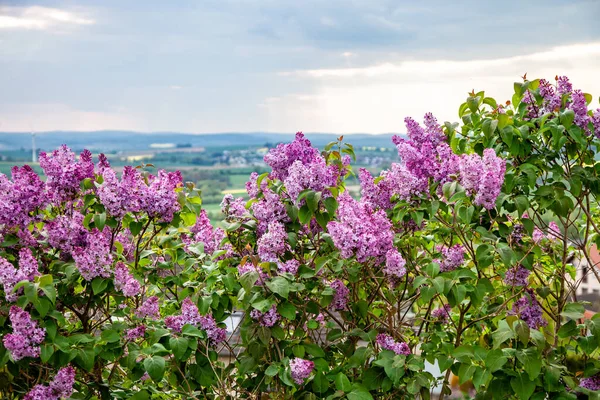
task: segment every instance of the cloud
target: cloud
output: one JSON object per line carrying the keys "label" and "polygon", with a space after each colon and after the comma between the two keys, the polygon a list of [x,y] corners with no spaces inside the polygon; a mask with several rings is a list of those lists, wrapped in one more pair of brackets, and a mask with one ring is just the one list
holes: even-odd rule
{"label": "cloud", "polygon": [[123,109],[111,112],[87,111],[73,108],[67,105],[50,103],[51,104],[21,104],[4,106],[0,112],[0,131],[19,132],[60,130],[85,131],[117,128],[127,130],[143,130],[147,128],[142,120],[136,118]]}
{"label": "cloud", "polygon": [[[556,47],[548,50],[525,55],[492,59],[479,59],[462,61],[444,60],[414,60],[380,63],[363,67],[312,69],[281,72],[280,76],[315,89],[308,92],[282,96],[279,102],[267,104],[269,130],[290,131],[295,129],[341,133],[364,132],[384,133],[405,131],[402,121],[407,115],[419,119],[429,110],[442,121],[457,121],[457,109],[472,89],[482,90],[499,101],[505,101],[512,97],[512,81],[518,81],[526,71],[529,78],[536,77],[553,80],[556,74],[570,76],[575,87],[594,94],[596,100],[600,90],[600,83],[597,79],[597,67],[600,63],[600,42],[590,43]],[[595,100],[594,108],[600,107]]]}
{"label": "cloud", "polygon": [[69,26],[92,25],[95,21],[79,13],[53,8],[37,6],[29,7],[0,7],[0,30],[42,30],[63,29]]}

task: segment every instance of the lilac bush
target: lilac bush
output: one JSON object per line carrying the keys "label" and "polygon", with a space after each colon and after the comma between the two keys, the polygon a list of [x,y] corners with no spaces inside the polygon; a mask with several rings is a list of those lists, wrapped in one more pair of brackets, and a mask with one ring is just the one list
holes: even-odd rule
{"label": "lilac bush", "polygon": [[[500,104],[482,92],[472,92],[458,110],[462,124],[440,122],[428,112],[421,123],[406,117],[406,135],[392,138],[399,159],[376,176],[366,169],[353,170],[355,150],[341,138],[319,150],[303,134],[270,150],[264,159],[271,172],[250,175],[245,199],[226,195],[221,205],[226,222],[216,227],[209,220],[196,187],[182,181],[181,174],[140,166],[114,171],[106,157],[85,151],[77,155],[66,146],[39,157],[45,177],[38,176],[30,166],[13,167],[10,178],[0,174],[0,396],[30,399],[238,399],[336,399],[446,398],[451,392],[451,375],[470,387],[475,398],[566,399],[598,395],[600,318],[584,318],[584,305],[577,302],[578,265],[592,262],[590,250],[599,243],[597,157],[600,134],[600,110],[590,106],[593,97],[575,88],[565,76],[514,83],[514,97]],[[361,196],[352,197],[346,184],[357,174]],[[587,279],[600,279],[595,269],[589,267]],[[234,317],[241,321],[232,331]],[[434,376],[432,364],[442,372]]]}

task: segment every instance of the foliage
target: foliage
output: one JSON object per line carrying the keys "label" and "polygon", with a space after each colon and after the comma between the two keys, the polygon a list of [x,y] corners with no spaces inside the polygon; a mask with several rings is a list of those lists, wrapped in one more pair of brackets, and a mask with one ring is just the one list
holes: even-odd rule
{"label": "foliage", "polygon": [[[425,128],[407,117],[408,138],[393,138],[402,160],[377,177],[358,170],[362,193],[360,201],[349,197],[344,182],[355,174],[351,167],[354,149],[341,138],[319,152],[299,132],[294,142],[277,146],[264,157],[272,171],[251,176],[247,186],[250,201],[226,196],[222,204],[226,219],[225,230],[211,227],[196,188],[183,184],[179,174],[159,171],[155,176],[140,168],[126,168],[120,180],[102,155],[95,166],[88,151],[77,157],[65,146],[40,160],[47,178],[43,182],[29,167],[13,168],[12,180],[0,175],[0,225],[2,229],[0,280],[4,292],[0,304],[0,391],[7,396],[43,394],[46,398],[158,399],[167,398],[296,398],[317,399],[430,398],[437,385],[443,397],[450,393],[450,374],[456,375],[461,383],[472,382],[476,398],[575,399],[578,394],[599,395],[600,318],[583,319],[584,305],[576,301],[576,268],[581,259],[591,264],[590,247],[599,243],[598,172],[596,150],[600,133],[600,111],[587,110],[592,96],[574,90],[563,76],[553,85],[542,79],[515,83],[512,101],[503,106],[481,92],[471,94],[458,110],[463,123],[439,125],[431,114],[425,115]],[[235,311],[244,315],[236,332],[226,331],[226,321]],[[424,366],[436,363],[443,375],[434,377]]]}

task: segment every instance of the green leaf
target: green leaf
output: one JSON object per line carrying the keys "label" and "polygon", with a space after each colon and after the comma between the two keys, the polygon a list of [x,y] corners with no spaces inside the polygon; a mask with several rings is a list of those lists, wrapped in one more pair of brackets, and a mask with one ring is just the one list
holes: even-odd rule
{"label": "green leaf", "polygon": [[283,277],[279,276],[272,279],[266,283],[267,287],[273,292],[279,295],[284,298],[288,299],[290,288],[290,284],[288,280]]}
{"label": "green leaf", "polygon": [[568,109],[560,113],[559,120],[560,118],[560,123],[566,128],[568,129],[573,123],[575,116],[574,110]]}
{"label": "green leaf", "polygon": [[57,294],[55,287],[50,284],[51,285],[44,286],[40,286],[40,288],[46,296],[52,303],[53,304],[55,304],[56,300]]}
{"label": "green leaf", "polygon": [[351,391],[347,396],[348,400],[373,400],[373,399],[372,395],[364,388],[360,387]]}
{"label": "green leaf", "polygon": [[169,340],[169,345],[176,359],[183,360],[188,348],[189,342],[187,338],[181,337],[171,337]]}
{"label": "green leaf", "polygon": [[319,346],[315,344],[310,343],[306,343],[305,342],[304,347],[307,353],[314,357],[323,357],[323,359],[326,355],[323,349]]}
{"label": "green leaf", "polygon": [[351,391],[352,387],[351,383],[346,375],[341,372],[336,375],[335,379],[335,383],[336,389],[340,390],[347,393]]}
{"label": "green leaf", "polygon": [[40,357],[42,362],[46,363],[54,353],[54,346],[50,344],[43,344],[41,347],[41,353]]}
{"label": "green leaf", "polygon": [[103,278],[99,277],[97,277],[93,279],[92,284],[92,289],[94,294],[97,295],[103,292],[107,287],[109,282],[108,279]]}
{"label": "green leaf", "polygon": [[584,315],[585,310],[584,306],[578,303],[568,303],[564,308],[561,314],[561,316],[566,317],[572,319],[579,319],[583,317]]}
{"label": "green leaf", "polygon": [[338,207],[338,203],[334,197],[328,197],[323,201],[325,206],[330,215],[334,215]]}
{"label": "green leaf", "polygon": [[119,342],[121,338],[120,334],[115,330],[111,329],[107,330],[104,330],[101,334],[101,339],[108,343],[110,343]]}
{"label": "green leaf", "polygon": [[500,349],[496,349],[488,352],[485,359],[485,363],[486,369],[493,373],[494,372],[500,370],[507,361],[508,359]]}
{"label": "green leaf", "polygon": [[522,351],[517,351],[517,359],[523,364],[524,368],[528,375],[530,380],[534,380],[538,377],[541,372],[542,364],[542,357],[535,348],[529,348]]}
{"label": "green leaf", "polygon": [[265,375],[270,376],[272,377],[277,375],[279,372],[280,368],[276,365],[271,365],[266,369],[265,374]]}
{"label": "green leaf", "polygon": [[305,199],[309,210],[313,213],[318,209],[319,202],[321,198],[321,193],[319,192],[310,191],[306,196]]}
{"label": "green leaf", "polygon": [[156,382],[161,381],[164,375],[165,369],[165,358],[158,356],[153,356],[153,357],[145,359],[143,364],[146,371],[152,379]]}
{"label": "green leaf", "polygon": [[88,372],[91,371],[94,365],[95,358],[95,354],[94,349],[90,348],[86,348],[82,349],[76,350],[76,356],[74,360],[78,365]]}
{"label": "green leaf", "polygon": [[277,308],[278,313],[285,318],[291,321],[295,320],[296,314],[296,307],[292,304],[288,302],[285,302],[278,305]]}
{"label": "green leaf", "polygon": [[497,349],[501,344],[510,339],[514,338],[515,334],[512,330],[505,319],[498,322],[498,329],[494,332],[492,334],[493,341],[494,345],[494,349]]}
{"label": "green leaf", "polygon": [[299,213],[299,219],[300,223],[304,224],[308,224],[312,218],[313,214],[310,210],[306,204],[300,208]]}
{"label": "green leaf", "polygon": [[329,383],[327,379],[323,373],[321,372],[317,372],[314,377],[312,383],[312,388],[314,391],[318,393],[322,393],[327,391],[329,387]]}
{"label": "green leaf", "polygon": [[518,398],[521,400],[528,400],[531,396],[535,390],[536,384],[529,379],[527,373],[521,373],[511,379],[510,384]]}
{"label": "green leaf", "polygon": [[94,220],[95,226],[98,230],[102,231],[104,228],[106,221],[106,213],[100,213],[102,214],[98,214],[94,215]]}

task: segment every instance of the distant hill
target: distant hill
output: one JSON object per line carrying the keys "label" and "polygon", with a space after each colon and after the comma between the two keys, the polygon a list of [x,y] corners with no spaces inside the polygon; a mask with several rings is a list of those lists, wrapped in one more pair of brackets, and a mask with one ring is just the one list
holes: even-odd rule
{"label": "distant hill", "polygon": [[[44,150],[51,150],[63,144],[67,144],[75,150],[86,148],[92,151],[102,151],[106,152],[139,150],[150,148],[150,144],[172,143],[176,145],[207,147],[236,147],[272,145],[293,140],[294,134],[286,133],[265,133],[261,132],[239,133],[191,134],[172,132],[145,133],[129,131],[95,131],[87,132],[54,131],[50,132],[36,132],[36,148]],[[393,147],[391,140],[392,134],[356,134],[345,135],[345,139],[356,147],[368,146],[383,147]],[[31,149],[31,135],[26,133],[0,132],[0,151],[5,150]],[[320,147],[332,141],[336,140],[339,135],[326,133],[306,133],[307,137],[312,141],[313,145]]]}

